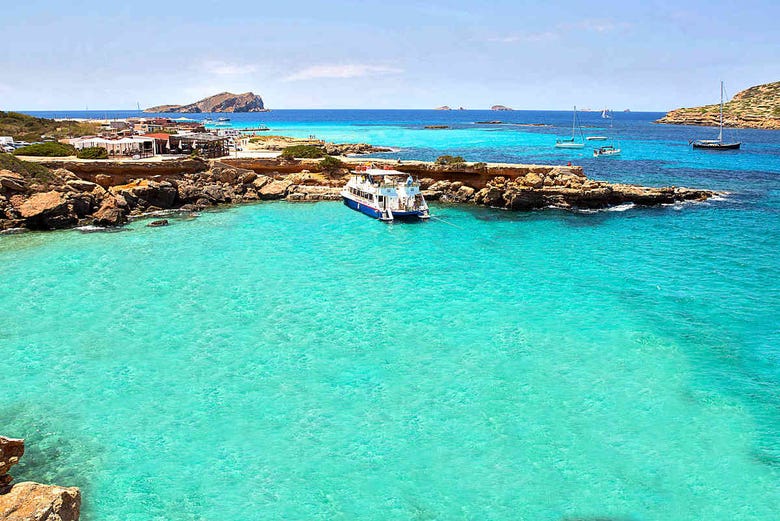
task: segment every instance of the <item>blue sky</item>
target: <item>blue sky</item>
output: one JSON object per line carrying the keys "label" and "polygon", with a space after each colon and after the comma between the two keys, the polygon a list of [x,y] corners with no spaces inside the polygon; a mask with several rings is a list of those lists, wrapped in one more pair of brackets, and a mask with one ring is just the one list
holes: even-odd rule
{"label": "blue sky", "polygon": [[197,0],[69,1],[11,0],[0,18],[0,110],[125,109],[168,103],[186,103],[222,91],[259,93],[270,108],[431,108],[442,105],[484,108],[500,103],[519,109],[566,109],[570,106],[641,110],[662,110],[717,101],[719,79],[724,79],[731,94],[752,85],[780,80],[780,1],[636,2],[412,1],[316,1],[274,2],[233,0],[228,2]]}

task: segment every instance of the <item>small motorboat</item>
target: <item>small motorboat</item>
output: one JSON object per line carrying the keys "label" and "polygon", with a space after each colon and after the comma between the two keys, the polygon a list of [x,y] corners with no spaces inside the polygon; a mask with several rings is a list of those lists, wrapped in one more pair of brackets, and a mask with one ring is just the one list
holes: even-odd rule
{"label": "small motorboat", "polygon": [[593,157],[602,157],[615,156],[620,155],[622,149],[617,148],[613,145],[607,145],[594,149],[593,153]]}
{"label": "small motorboat", "polygon": [[608,139],[607,136],[587,136],[586,139],[588,141],[605,141]]}

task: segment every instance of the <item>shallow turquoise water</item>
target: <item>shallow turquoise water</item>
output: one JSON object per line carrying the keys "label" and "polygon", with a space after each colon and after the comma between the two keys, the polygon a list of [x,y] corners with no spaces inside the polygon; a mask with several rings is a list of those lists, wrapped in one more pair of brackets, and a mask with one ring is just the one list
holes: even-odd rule
{"label": "shallow turquoise water", "polygon": [[[0,237],[0,347],[5,363],[0,410],[0,433],[28,438],[28,451],[15,477],[83,487],[86,520],[339,519],[500,519],[763,520],[776,518],[780,495],[780,244],[775,133],[767,133],[767,151],[736,156],[742,167],[725,171],[729,156],[704,156],[695,162],[623,160],[614,167],[595,166],[605,177],[667,180],[684,177],[690,185],[731,189],[727,200],[695,205],[584,214],[553,211],[516,213],[464,207],[434,206],[436,220],[416,225],[384,225],[335,203],[264,203],[210,213],[160,229],[136,222],[120,233],[61,232]],[[657,146],[650,135],[638,147]]]}

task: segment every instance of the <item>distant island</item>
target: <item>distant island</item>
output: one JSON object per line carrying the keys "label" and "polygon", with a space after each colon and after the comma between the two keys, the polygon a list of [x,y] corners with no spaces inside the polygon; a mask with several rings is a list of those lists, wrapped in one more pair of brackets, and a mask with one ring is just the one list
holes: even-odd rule
{"label": "distant island", "polygon": [[[736,94],[731,101],[724,104],[724,125],[731,127],[766,129],[780,129],[780,82],[774,82],[751,87]],[[714,104],[693,108],[682,108],[670,111],[662,118],[655,123],[689,125],[714,126],[719,125],[719,104]]]}
{"label": "distant island", "polygon": [[262,112],[266,111],[263,101],[261,97],[251,92],[247,92],[242,94],[235,94],[227,92],[223,92],[203,99],[187,105],[161,105],[148,108],[143,112],[152,113],[186,113],[219,112]]}
{"label": "distant island", "polygon": [[446,106],[441,106],[434,109],[435,110],[441,110],[448,111],[452,110],[451,107],[444,105]]}
{"label": "distant island", "polygon": [[512,111],[513,109],[509,107],[502,105],[493,105],[491,108],[491,110],[496,111]]}

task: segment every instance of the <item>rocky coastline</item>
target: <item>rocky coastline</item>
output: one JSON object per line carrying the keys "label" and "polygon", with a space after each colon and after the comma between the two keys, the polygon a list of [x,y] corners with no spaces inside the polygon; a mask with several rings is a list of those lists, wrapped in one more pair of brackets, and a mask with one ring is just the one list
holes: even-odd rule
{"label": "rocky coastline", "polygon": [[12,477],[8,474],[9,468],[18,463],[24,452],[24,440],[0,436],[0,519],[7,521],[76,521],[80,518],[81,494],[79,489],[75,487],[63,487],[51,485],[44,485],[33,482],[22,482],[11,485]]}
{"label": "rocky coastline", "polygon": [[[0,170],[0,231],[47,230],[89,225],[109,227],[122,225],[135,217],[168,210],[196,211],[215,206],[269,200],[306,201],[337,201],[350,169],[366,161],[343,157],[344,167],[333,171],[322,171],[317,160],[272,158],[252,159],[226,159],[204,161],[195,159],[141,163],[98,161],[47,160],[36,164],[34,173],[24,170],[25,161],[15,170]],[[510,210],[525,211],[551,207],[567,209],[596,209],[628,203],[646,206],[705,200],[715,195],[713,191],[674,187],[655,188],[590,180],[578,166],[557,166],[468,163],[456,165],[441,165],[418,161],[373,161],[419,177],[426,199],[446,203],[473,204]]]}
{"label": "rocky coastline", "polygon": [[[737,93],[732,99],[724,104],[724,125],[728,127],[762,129],[780,129],[780,82],[775,82],[754,86]],[[720,104],[712,104],[704,106],[689,108],[681,108],[670,111],[655,123],[702,126],[718,126],[720,122]]]}

